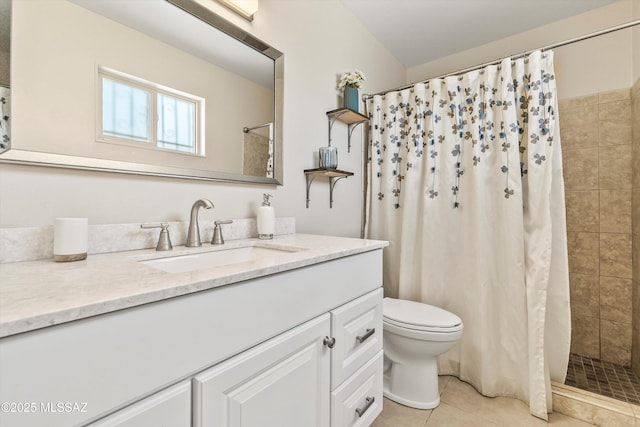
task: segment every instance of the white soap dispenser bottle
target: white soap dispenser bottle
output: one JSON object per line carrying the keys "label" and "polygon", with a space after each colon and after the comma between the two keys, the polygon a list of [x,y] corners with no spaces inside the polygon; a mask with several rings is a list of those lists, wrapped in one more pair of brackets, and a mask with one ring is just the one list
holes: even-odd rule
{"label": "white soap dispenser bottle", "polygon": [[274,230],[275,226],[275,215],[274,208],[270,204],[269,198],[274,197],[269,194],[263,194],[263,201],[262,206],[258,207],[257,223],[258,239],[273,239]]}

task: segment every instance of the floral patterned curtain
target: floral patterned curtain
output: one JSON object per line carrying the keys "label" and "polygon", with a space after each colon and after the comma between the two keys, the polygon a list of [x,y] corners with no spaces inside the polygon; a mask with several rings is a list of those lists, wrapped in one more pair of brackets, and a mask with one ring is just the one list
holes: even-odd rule
{"label": "floral patterned curtain", "polygon": [[10,88],[0,87],[0,153],[10,148],[10,121],[11,93]]}
{"label": "floral patterned curtain", "polygon": [[453,374],[471,383],[484,394],[513,396],[529,402],[532,414],[545,419],[551,408],[550,377],[563,382],[568,358],[570,338],[568,268],[561,158],[552,52],[534,52],[526,58],[503,60],[501,64],[463,74],[416,84],[413,88],[372,97],[366,105],[370,121],[366,236],[391,241],[385,253],[385,289],[387,296],[420,301],[439,306],[460,315],[466,327],[461,342],[439,360],[440,373]]}

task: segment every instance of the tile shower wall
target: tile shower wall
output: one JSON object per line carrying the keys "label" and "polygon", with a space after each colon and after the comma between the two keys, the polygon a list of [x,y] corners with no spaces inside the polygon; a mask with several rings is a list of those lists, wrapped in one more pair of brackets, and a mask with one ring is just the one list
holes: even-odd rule
{"label": "tile shower wall", "polygon": [[627,366],[631,364],[633,308],[632,300],[633,283],[632,250],[632,118],[632,92],[629,88],[577,98],[561,100],[559,104],[566,198],[572,321],[572,335],[571,352]]}
{"label": "tile shower wall", "polygon": [[632,351],[632,369],[640,378],[640,80],[637,80],[632,89],[632,111],[633,115],[632,124],[633,128],[632,159],[632,210],[633,268],[633,287],[632,296],[633,304]]}

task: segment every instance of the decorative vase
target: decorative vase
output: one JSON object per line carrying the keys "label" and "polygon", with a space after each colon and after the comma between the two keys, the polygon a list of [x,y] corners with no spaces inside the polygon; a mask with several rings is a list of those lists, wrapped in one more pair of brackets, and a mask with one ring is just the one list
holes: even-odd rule
{"label": "decorative vase", "polygon": [[359,103],[358,88],[346,86],[344,89],[344,106],[357,112],[358,112],[359,108]]}

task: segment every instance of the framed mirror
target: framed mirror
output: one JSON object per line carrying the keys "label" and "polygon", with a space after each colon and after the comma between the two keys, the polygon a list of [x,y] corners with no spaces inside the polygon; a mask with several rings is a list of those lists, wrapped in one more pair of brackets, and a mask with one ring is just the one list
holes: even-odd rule
{"label": "framed mirror", "polygon": [[131,3],[108,0],[43,0],[21,1],[0,0],[11,4],[11,55],[9,140],[1,150],[0,161],[14,163],[220,181],[274,184],[282,184],[283,54],[217,15],[196,0],[139,0]]}

